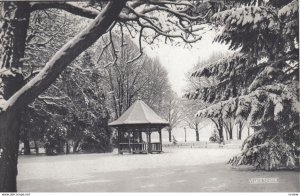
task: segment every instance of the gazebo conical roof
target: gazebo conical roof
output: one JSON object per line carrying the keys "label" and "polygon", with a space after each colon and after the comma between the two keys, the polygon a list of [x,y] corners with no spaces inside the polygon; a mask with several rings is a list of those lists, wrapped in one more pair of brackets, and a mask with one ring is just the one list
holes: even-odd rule
{"label": "gazebo conical roof", "polygon": [[163,119],[159,116],[145,103],[141,100],[137,100],[134,104],[129,107],[118,119],[108,124],[110,126],[116,127],[120,126],[131,125],[151,125],[168,126],[169,122]]}

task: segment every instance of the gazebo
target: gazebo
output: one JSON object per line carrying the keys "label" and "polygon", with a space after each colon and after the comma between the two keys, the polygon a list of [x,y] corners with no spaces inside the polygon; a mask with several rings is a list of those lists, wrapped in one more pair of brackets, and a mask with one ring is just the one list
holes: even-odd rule
{"label": "gazebo", "polygon": [[[137,100],[134,104],[129,107],[118,119],[110,123],[109,122],[109,126],[117,129],[118,147],[118,153],[123,154],[124,152],[133,153],[151,153],[155,152],[159,153],[162,152],[162,140],[161,129],[169,125],[167,121],[158,116],[150,107],[141,100]],[[159,136],[159,142],[151,142],[151,134],[154,132],[158,132]],[[146,141],[143,140],[143,132],[146,136]]]}

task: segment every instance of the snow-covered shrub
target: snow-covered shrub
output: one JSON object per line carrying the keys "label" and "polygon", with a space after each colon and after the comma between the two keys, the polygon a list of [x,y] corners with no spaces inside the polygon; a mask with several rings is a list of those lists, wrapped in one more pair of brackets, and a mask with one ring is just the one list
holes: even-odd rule
{"label": "snow-covered shrub", "polygon": [[278,136],[279,137],[272,137],[272,139],[268,139],[269,131],[261,131],[261,128],[260,131],[257,131],[252,135],[245,140],[242,147],[242,153],[238,155],[231,158],[228,162],[229,163],[236,166],[243,165],[253,165],[256,169],[273,170],[278,169],[283,167],[286,168],[293,168],[299,164],[299,150],[295,145],[290,143],[286,141],[282,138]]}
{"label": "snow-covered shrub", "polygon": [[66,128],[64,127],[50,125],[45,132],[44,139],[44,146],[46,155],[54,155],[59,154],[64,152],[64,147],[66,135]]}
{"label": "snow-covered shrub", "polygon": [[217,130],[214,129],[213,133],[212,134],[209,138],[210,143],[211,142],[218,143],[220,142],[220,138],[218,134]]}

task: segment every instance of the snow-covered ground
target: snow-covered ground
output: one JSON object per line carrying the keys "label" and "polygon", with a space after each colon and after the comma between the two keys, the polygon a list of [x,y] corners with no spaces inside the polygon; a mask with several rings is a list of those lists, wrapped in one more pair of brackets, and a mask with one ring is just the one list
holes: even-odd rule
{"label": "snow-covered ground", "polygon": [[[191,192],[196,191],[290,191],[298,191],[299,173],[295,172],[254,172],[250,170],[240,171],[233,169],[225,163],[231,156],[239,152],[239,149],[214,148],[180,148],[166,147],[163,154],[137,154],[133,155],[129,154],[119,155],[116,152],[104,154],[81,154],[50,156],[20,156],[18,167],[19,172],[18,177],[18,191],[29,192],[50,192],[48,191],[62,192],[66,191],[71,192],[78,191],[83,192],[87,191],[98,192],[116,191],[121,192],[132,192],[139,191],[143,192],[154,191],[166,191],[170,192],[177,191]],[[259,184],[249,186],[249,179],[255,177],[272,177],[279,178],[280,184],[274,184],[263,186]]]}
{"label": "snow-covered ground", "polygon": [[212,163],[225,162],[233,155],[240,151],[237,149],[204,149],[200,148],[196,149],[169,148],[165,148],[163,154],[140,154],[132,155],[130,154],[118,155],[116,151],[112,153],[100,154],[80,154],[70,155],[48,156],[21,156],[19,160],[19,171],[18,180],[39,179],[45,178],[45,177],[54,179],[59,178],[72,178],[76,179],[89,177],[89,174],[96,172],[107,172],[124,171],[145,168],[157,168],[161,167],[184,166],[207,164]]}

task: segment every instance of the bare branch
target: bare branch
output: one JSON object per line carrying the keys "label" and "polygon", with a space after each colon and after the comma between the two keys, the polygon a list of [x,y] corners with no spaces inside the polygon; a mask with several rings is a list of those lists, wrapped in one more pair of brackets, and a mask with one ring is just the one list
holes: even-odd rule
{"label": "bare branch", "polygon": [[115,57],[114,60],[113,64],[115,64],[117,62],[118,56],[116,53],[116,51],[113,40],[112,32],[110,30],[109,35],[111,44],[113,53]]}
{"label": "bare branch", "polygon": [[141,57],[143,53],[142,42],[142,40],[143,28],[141,28],[139,36],[139,45],[140,53],[134,58],[126,62],[128,65],[128,63],[132,63]]}
{"label": "bare branch", "polygon": [[[101,51],[99,56],[96,62],[99,63],[99,61],[100,61],[103,54],[108,47],[111,43],[111,39],[110,41],[107,42],[109,43],[104,44],[103,48],[102,46],[102,51]],[[104,42],[103,36],[102,38],[103,42]]]}

